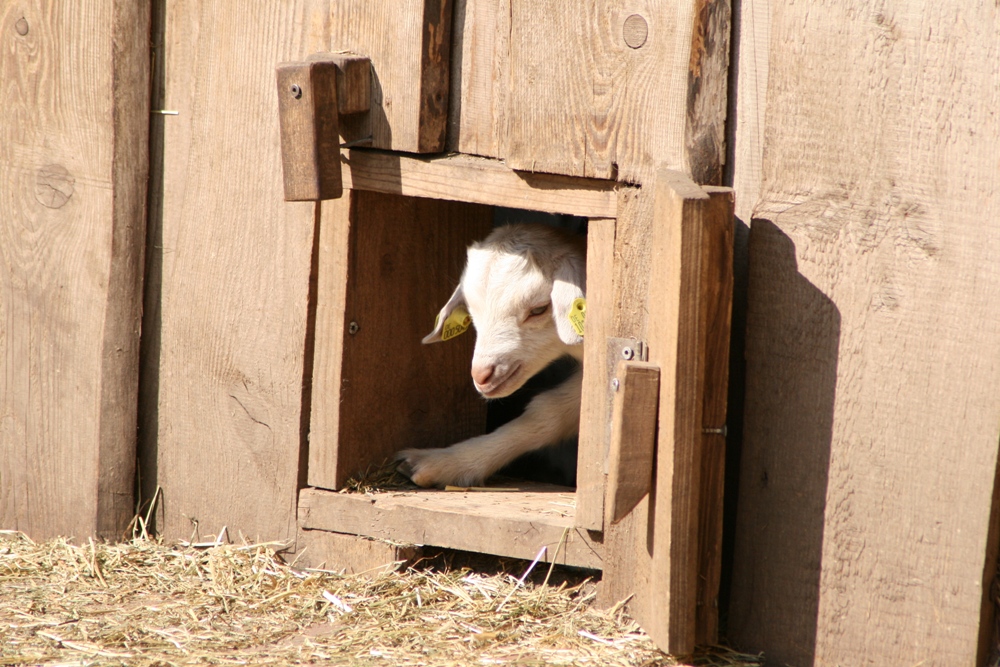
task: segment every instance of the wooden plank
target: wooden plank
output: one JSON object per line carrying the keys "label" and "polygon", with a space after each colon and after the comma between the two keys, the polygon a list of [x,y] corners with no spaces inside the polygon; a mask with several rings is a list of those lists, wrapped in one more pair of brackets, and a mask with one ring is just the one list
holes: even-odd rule
{"label": "wooden plank", "polygon": [[315,201],[339,198],[343,191],[340,161],[336,159],[323,159],[331,155],[338,156],[340,149],[338,87],[338,67],[335,60],[328,58],[304,62],[282,63],[277,68],[276,73],[282,155],[282,166],[285,201]]}
{"label": "wooden plank", "polygon": [[722,572],[723,514],[725,485],[727,402],[729,383],[729,361],[734,269],[734,193],[728,188],[708,186],[703,188],[710,197],[702,216],[704,237],[701,286],[702,310],[701,315],[705,365],[703,405],[703,437],[698,515],[698,588],[696,626],[696,643],[700,645],[717,644],[719,640],[719,589]]}
{"label": "wooden plank", "polygon": [[311,530],[299,529],[293,561],[296,567],[340,571],[347,575],[365,575],[372,576],[397,569],[400,563],[409,563],[420,557],[422,549],[412,545],[406,545],[322,530]]}
{"label": "wooden plank", "polygon": [[303,433],[301,422],[310,269],[316,213],[315,204],[283,202],[274,67],[280,61],[298,60],[328,48],[328,0],[293,0],[276,6],[243,0],[185,1],[160,6],[165,34],[163,108],[178,112],[163,119],[162,198],[151,202],[151,209],[163,211],[151,230],[144,330],[154,335],[143,351],[143,412],[149,414],[141,434],[146,483],[158,483],[164,493],[158,527],[167,539],[189,538],[196,529],[211,534],[226,526],[253,539],[293,539]]}
{"label": "wooden plank", "polygon": [[688,71],[688,91],[686,115],[684,161],[686,169],[696,183],[722,185],[723,169],[726,159],[726,126],[729,91],[730,22],[731,16],[730,0],[695,0]]}
{"label": "wooden plank", "polygon": [[352,149],[344,152],[344,187],[409,196],[451,200],[589,217],[614,218],[617,213],[617,196],[614,182],[591,179],[576,179],[552,175],[515,172],[499,161],[460,155],[424,158],[367,150]]}
{"label": "wooden plank", "polygon": [[583,384],[581,400],[581,420],[578,449],[576,525],[587,530],[603,531],[603,527],[606,477],[604,463],[608,445],[605,441],[609,384],[606,341],[610,330],[615,304],[614,282],[615,220],[607,218],[591,218],[588,225],[587,256],[587,288],[588,310],[585,325]]}
{"label": "wooden plank", "polygon": [[[619,194],[619,212],[614,243],[612,316],[609,331],[613,337],[632,337],[647,341],[647,321],[650,313],[647,302],[650,286],[652,247],[649,241],[653,234],[653,188],[621,190]],[[649,503],[648,498],[641,501],[631,513],[617,524],[605,526],[604,537],[606,552],[605,567],[598,599],[599,606],[608,607],[625,600],[632,600],[630,605],[635,615],[638,602],[634,598],[635,591],[648,589],[651,574],[650,560],[645,540],[648,531]],[[601,452],[608,452],[611,443],[602,435]],[[603,471],[604,453],[600,459]],[[605,361],[601,367],[608,368]]]}
{"label": "wooden plank", "polygon": [[501,157],[507,154],[508,113],[507,109],[510,86],[510,70],[511,0],[455,0],[451,73],[451,91],[447,145],[447,150],[469,154],[492,157]]}
{"label": "wooden plank", "polygon": [[0,181],[5,185],[0,212],[0,386],[0,526],[24,531],[36,539],[58,536],[118,539],[132,516],[139,333],[148,148],[149,6],[147,2],[7,3],[0,13],[0,86],[4,91],[4,110],[0,120]]}
{"label": "wooden plank", "polygon": [[441,345],[423,346],[421,340],[433,327],[435,315],[457,285],[465,260],[466,246],[487,236],[492,227],[492,209],[480,205],[382,194],[353,190],[349,206],[336,204],[322,219],[317,312],[316,353],[313,376],[309,485],[335,489],[371,465],[380,465],[399,450],[416,446],[446,446],[481,433],[485,426],[485,406],[473,387],[469,374],[474,338],[469,335]]}
{"label": "wooden plank", "polygon": [[705,249],[703,213],[710,197],[682,173],[660,170],[655,187],[655,222],[651,284],[659,286],[649,294],[650,319],[648,323],[649,361],[661,367],[657,470],[650,501],[651,511],[646,542],[652,541],[649,588],[636,591],[640,622],[660,648],[672,654],[689,654],[695,646],[698,582],[698,515],[702,454],[705,356],[702,314]]}
{"label": "wooden plank", "polygon": [[452,11],[452,0],[331,0],[331,48],[337,51],[350,51],[371,58],[373,76],[371,97],[372,111],[361,118],[344,120],[345,136],[372,136],[371,146],[382,149],[421,153],[441,152],[445,145],[448,109]]}
{"label": "wooden plank", "polygon": [[543,546],[547,549],[541,560],[567,565],[599,569],[602,565],[602,547],[584,531],[573,527],[573,492],[563,487],[527,484],[511,490],[460,492],[427,490],[370,494],[335,493],[316,489],[304,489],[300,496],[299,521],[304,529],[328,529],[376,538],[500,555],[530,560],[536,558]]}
{"label": "wooden plank", "polygon": [[858,2],[806,6],[744,3],[744,14],[770,17],[766,119],[762,123],[764,161],[751,233],[745,430],[729,634],[744,648],[765,651],[774,662],[794,664],[982,664],[978,651],[986,584],[997,565],[987,560],[991,504],[996,487],[1000,370],[1000,272],[994,260],[1000,250],[1000,227],[986,223],[1000,216],[1000,142],[992,115],[1000,102],[1000,45],[996,38],[1000,12],[994,3],[945,3],[914,12],[911,4],[896,0],[872,9]]}
{"label": "wooden plank", "polygon": [[[649,3],[638,0],[589,0],[569,4],[560,0],[511,0],[509,127],[508,165],[518,169],[638,182],[650,181],[656,163],[661,162],[678,169],[685,167],[685,144],[691,39],[695,3]],[[624,24],[633,14],[646,24],[646,38],[635,48],[625,42]],[[715,111],[724,117],[725,105]]]}
{"label": "wooden plank", "polygon": [[615,392],[612,421],[612,431],[605,517],[605,524],[617,523],[633,510],[641,499],[649,494],[652,484],[659,392],[659,368],[648,363],[620,361],[615,377],[619,385]]}

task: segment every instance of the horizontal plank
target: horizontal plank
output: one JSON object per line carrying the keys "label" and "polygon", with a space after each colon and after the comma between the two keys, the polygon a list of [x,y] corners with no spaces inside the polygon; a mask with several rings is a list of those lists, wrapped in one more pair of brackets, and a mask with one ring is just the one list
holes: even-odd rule
{"label": "horizontal plank", "polygon": [[623,187],[612,181],[514,171],[498,160],[457,154],[426,158],[365,149],[349,149],[342,152],[344,187],[409,196],[451,200],[589,217],[613,218],[617,216],[617,202],[616,187]]}
{"label": "horizontal plank", "polygon": [[301,529],[319,529],[415,544],[435,546],[533,560],[544,545],[548,549],[542,560],[555,559],[558,564],[600,569],[603,563],[603,545],[590,538],[587,532],[574,527],[575,497],[567,488],[523,483],[516,488],[492,491],[450,491],[426,490],[364,494],[339,493],[310,488],[300,492],[299,521]]}

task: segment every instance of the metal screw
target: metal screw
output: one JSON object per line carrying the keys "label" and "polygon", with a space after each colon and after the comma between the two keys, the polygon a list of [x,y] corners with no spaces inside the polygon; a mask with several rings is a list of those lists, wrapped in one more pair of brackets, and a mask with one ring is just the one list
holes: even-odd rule
{"label": "metal screw", "polygon": [[359,331],[360,327],[358,323],[352,320],[349,325],[348,331],[350,335],[355,335]]}
{"label": "metal screw", "polygon": [[622,357],[626,360],[632,360],[634,356],[634,352],[632,348],[628,347],[624,347],[622,350]]}
{"label": "metal screw", "polygon": [[618,391],[620,386],[620,382],[618,378],[614,378],[611,383],[612,389],[617,392]]}
{"label": "metal screw", "polygon": [[724,425],[720,428],[713,428],[703,427],[703,434],[720,435],[726,437],[728,433],[727,425]]}
{"label": "metal screw", "polygon": [[291,92],[293,96],[297,99],[301,98],[302,94],[302,88],[297,84],[293,84],[291,87]]}

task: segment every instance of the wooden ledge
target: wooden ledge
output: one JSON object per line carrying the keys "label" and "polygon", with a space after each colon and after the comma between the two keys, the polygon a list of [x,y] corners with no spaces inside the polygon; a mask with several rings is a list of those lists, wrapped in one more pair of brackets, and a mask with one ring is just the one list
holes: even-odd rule
{"label": "wooden ledge", "polygon": [[588,532],[574,527],[575,494],[567,487],[522,483],[515,489],[506,488],[494,491],[452,491],[424,490],[383,492],[375,494],[348,494],[309,488],[300,491],[298,519],[301,529],[324,530],[421,545],[428,545],[533,560],[544,545],[548,549],[542,560],[549,562],[554,558],[559,564],[598,569],[603,566],[603,545],[592,538]]}
{"label": "wooden ledge", "polygon": [[342,149],[343,187],[409,196],[442,199],[596,218],[613,218],[617,216],[617,189],[629,187],[613,181],[514,171],[498,160],[459,154],[426,157],[367,149]]}

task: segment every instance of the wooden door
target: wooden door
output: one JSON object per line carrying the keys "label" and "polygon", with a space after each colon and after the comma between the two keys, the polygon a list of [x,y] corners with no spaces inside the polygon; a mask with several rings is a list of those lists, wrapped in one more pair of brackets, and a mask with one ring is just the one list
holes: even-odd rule
{"label": "wooden door", "polygon": [[[649,364],[635,366],[636,370],[659,367],[657,446],[654,461],[634,462],[632,469],[623,469],[622,478],[633,480],[652,471],[648,494],[619,522],[605,521],[605,571],[601,601],[611,603],[632,596],[630,609],[660,648],[673,654],[688,654],[696,644],[717,640],[717,600],[721,553],[721,501],[728,346],[732,287],[732,192],[725,188],[700,188],[682,173],[662,170],[657,173],[648,226],[650,240],[647,315],[642,331],[648,346]],[[614,427],[623,428],[620,410],[639,409],[650,403],[638,400],[615,411]],[[609,504],[618,485],[609,479]]]}

